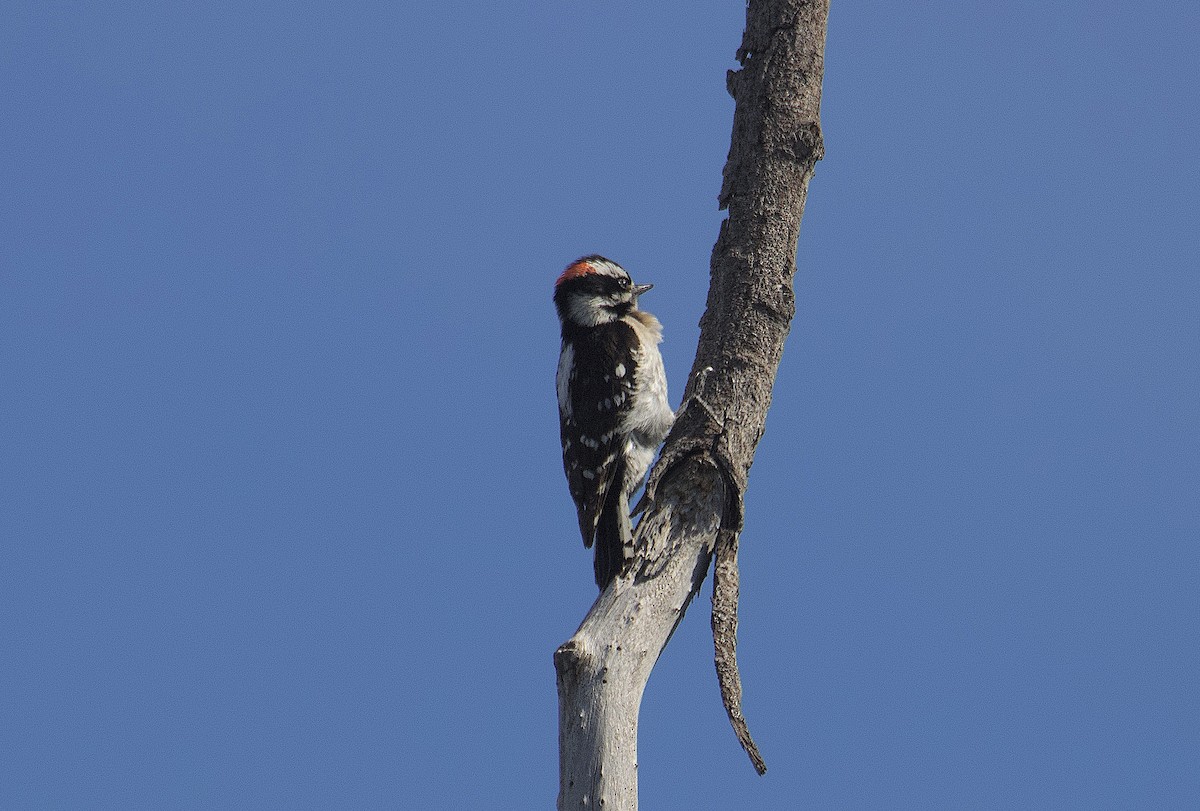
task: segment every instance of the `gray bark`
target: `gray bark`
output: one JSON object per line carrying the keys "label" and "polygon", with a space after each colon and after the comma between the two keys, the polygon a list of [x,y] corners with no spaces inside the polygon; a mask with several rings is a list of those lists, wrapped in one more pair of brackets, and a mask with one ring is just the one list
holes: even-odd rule
{"label": "gray bark", "polygon": [[560,809],[596,808],[637,809],[637,723],[642,693],[653,667],[704,578],[715,552],[713,630],[719,683],[731,723],[759,772],[766,771],[742,718],[736,660],[737,546],[742,523],[742,498],[756,446],[763,433],[775,376],[794,311],[795,253],[808,185],[823,151],[819,113],[828,0],[750,0],[743,43],[736,53],[742,69],[729,72],[727,86],[736,103],[732,139],[719,201],[728,211],[712,253],[710,287],[697,353],[679,416],[647,485],[646,511],[635,532],[636,557],[629,571],[604,590],[577,631],[555,654],[560,706]]}

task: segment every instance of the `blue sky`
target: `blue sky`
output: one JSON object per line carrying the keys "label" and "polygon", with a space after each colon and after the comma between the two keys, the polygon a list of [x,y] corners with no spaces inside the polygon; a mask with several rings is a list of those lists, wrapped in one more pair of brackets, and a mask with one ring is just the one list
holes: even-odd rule
{"label": "blue sky", "polygon": [[[549,295],[555,274],[581,253],[604,252],[656,287],[644,302],[666,325],[665,357],[675,399],[694,354],[733,106],[723,87],[745,19],[742,3],[644,4],[58,3],[16,1],[0,17],[0,362],[5,381],[0,412],[0,806],[7,808],[551,808],[557,788],[556,700],[551,655],[587,611],[595,591],[560,467],[553,384],[559,335]],[[1200,363],[1200,231],[1197,221],[1200,14],[1191,3],[835,3],[829,32],[823,116],[827,153],[812,184],[798,252],[797,311],[747,495],[740,646],[747,716],[771,771],[758,779],[727,728],[711,663],[706,587],[653,673],[641,712],[640,777],[643,808],[1184,808],[1200,803]]]}

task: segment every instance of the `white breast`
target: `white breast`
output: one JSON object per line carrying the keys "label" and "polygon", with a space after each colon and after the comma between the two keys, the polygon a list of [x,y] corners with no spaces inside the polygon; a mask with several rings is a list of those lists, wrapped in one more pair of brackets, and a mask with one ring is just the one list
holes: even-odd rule
{"label": "white breast", "polygon": [[625,318],[638,336],[640,348],[637,354],[637,368],[635,398],[639,406],[628,413],[623,429],[630,433],[637,432],[646,443],[656,448],[665,437],[673,423],[674,415],[669,403],[666,375],[658,345],[662,341],[661,325],[653,315],[640,311],[635,311]]}

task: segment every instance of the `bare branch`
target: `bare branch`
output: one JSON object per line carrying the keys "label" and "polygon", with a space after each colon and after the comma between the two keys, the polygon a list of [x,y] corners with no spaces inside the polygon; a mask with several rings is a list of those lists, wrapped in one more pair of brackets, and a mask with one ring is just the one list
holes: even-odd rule
{"label": "bare branch", "polygon": [[724,479],[710,464],[698,459],[682,464],[662,489],[663,501],[640,521],[637,535],[665,545],[669,536],[677,547],[657,576],[647,579],[620,576],[603,591],[575,635],[554,653],[559,693],[560,767],[559,809],[593,808],[637,809],[637,723],[642,693],[653,667],[708,570],[723,503],[726,498]]}
{"label": "bare branch", "polygon": [[[704,578],[716,547],[718,564],[714,578],[713,629],[719,682],[730,721],[760,774],[766,770],[741,716],[741,688],[736,665],[737,595],[737,539],[742,527],[743,495],[756,446],[763,433],[777,367],[794,312],[795,252],[809,181],[823,153],[819,109],[828,0],[750,0],[745,35],[737,54],[742,69],[730,72],[727,85],[736,102],[732,139],[719,201],[728,211],[712,253],[710,287],[697,353],[681,411],[647,485],[647,509],[635,532],[636,557],[630,569],[605,589],[574,636],[555,655],[560,701],[560,808],[636,809],[636,729],[642,692],[653,666]],[[698,375],[711,366],[703,387],[704,408],[692,407]]]}

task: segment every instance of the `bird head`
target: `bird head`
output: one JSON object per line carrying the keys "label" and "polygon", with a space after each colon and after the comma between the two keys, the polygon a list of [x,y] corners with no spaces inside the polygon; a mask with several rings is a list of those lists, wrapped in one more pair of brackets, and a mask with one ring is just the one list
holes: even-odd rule
{"label": "bird head", "polygon": [[590,255],[577,260],[567,267],[558,278],[555,285],[554,300],[560,319],[565,326],[592,327],[617,320],[629,312],[637,309],[638,296],[652,288],[651,284],[634,284],[628,273],[617,263],[598,255]]}

